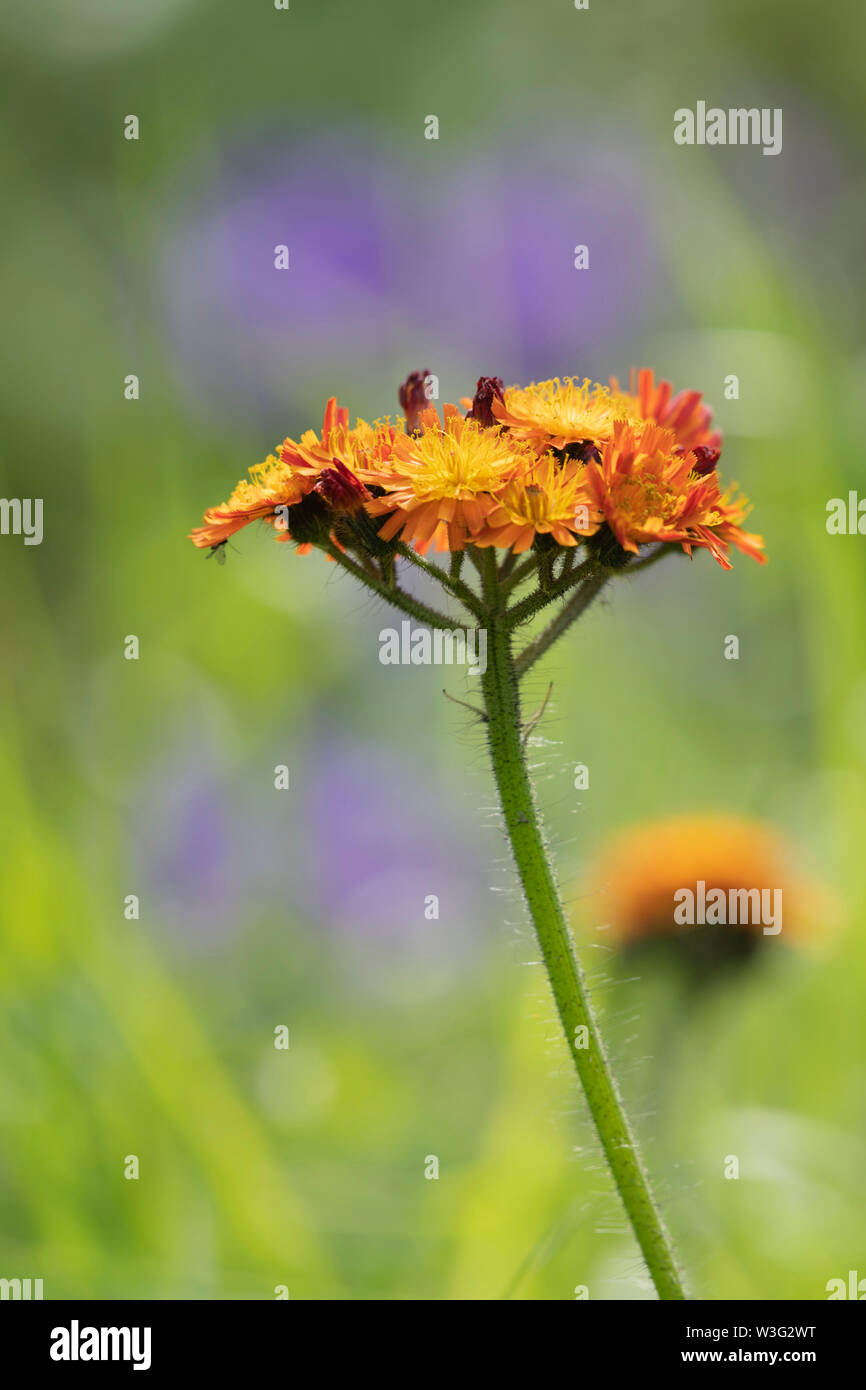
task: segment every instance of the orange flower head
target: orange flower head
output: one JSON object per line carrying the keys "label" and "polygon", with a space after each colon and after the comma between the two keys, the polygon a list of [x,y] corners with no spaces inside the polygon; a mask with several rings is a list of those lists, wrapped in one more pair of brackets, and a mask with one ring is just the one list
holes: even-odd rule
{"label": "orange flower head", "polygon": [[404,541],[413,541],[422,552],[434,539],[437,550],[461,550],[469,537],[477,533],[496,503],[494,496],[537,456],[532,449],[502,431],[482,428],[475,420],[465,419],[454,405],[444,405],[444,424],[433,407],[420,413],[417,434],[396,433],[386,468],[370,471],[367,481],[382,488],[385,494],[368,503],[367,510],[373,515],[393,513],[378,531],[383,541],[400,535]]}
{"label": "orange flower head", "polygon": [[304,485],[288,465],[272,455],[263,462],[249,469],[250,478],[239,481],[228,501],[204,512],[204,525],[193,530],[189,537],[198,548],[205,548],[219,545],[240,529],[256,519],[272,519],[278,509],[294,505],[304,496]]}
{"label": "orange flower head", "polygon": [[560,546],[575,547],[579,536],[595,533],[601,522],[601,514],[592,499],[587,485],[585,467],[575,462],[562,463],[549,452],[503,488],[480,533],[472,536],[473,543],[483,547],[492,545],[512,549],[516,553],[524,553],[539,535],[549,535]]}
{"label": "orange flower head", "polygon": [[[287,509],[295,508],[314,491],[323,504],[314,510],[326,518],[329,511],[344,512],[357,509],[369,496],[361,478],[371,467],[380,468],[389,455],[395,430],[386,424],[371,425],[361,419],[350,430],[348,412],[332,398],[326,403],[321,437],[314,430],[306,431],[299,442],[287,438],[279,448],[279,458],[273,455],[249,470],[250,478],[239,482],[227,503],[204,512],[205,525],[194,529],[189,536],[198,548],[215,547],[228,539],[231,535],[258,518],[275,527],[280,541],[294,539]],[[310,550],[308,518],[304,523],[305,539],[302,550]]]}
{"label": "orange flower head", "polygon": [[290,438],[285,439],[279,450],[280,458],[300,479],[309,483],[308,491],[313,487],[322,471],[332,469],[335,463],[340,463],[362,482],[371,468],[379,468],[388,457],[395,432],[394,428],[384,422],[368,423],[361,419],[350,429],[348,409],[338,407],[335,398],[330,398],[326,404],[321,435],[312,430],[306,431],[297,442]]}
{"label": "orange flower head", "polygon": [[[725,902],[725,922],[717,931],[737,937],[760,940],[814,938],[829,911],[836,911],[828,891],[795,869],[795,851],[777,830],[761,822],[724,814],[680,815],[631,827],[614,836],[603,849],[593,875],[603,887],[606,922],[614,941],[624,947],[693,934],[708,923],[682,924],[673,914],[684,890],[707,895],[721,889]],[[766,936],[753,891],[750,899],[740,896],[754,889],[781,896],[767,899],[781,908],[781,931]],[[733,893],[737,912],[727,911]]]}
{"label": "orange flower head", "polygon": [[[653,369],[640,369],[637,374],[637,386],[632,380],[630,393],[623,398],[628,401],[630,415],[657,423],[675,434],[677,443],[683,450],[692,451],[705,446],[720,452],[722,442],[720,433],[711,429],[712,411],[703,401],[701,393],[691,390],[674,394],[670,381],[662,380],[656,386]],[[611,388],[617,395],[621,395],[617,380],[611,377]]]}
{"label": "orange flower head", "polygon": [[568,377],[531,384],[525,388],[514,386],[505,389],[503,400],[494,399],[491,406],[493,417],[519,438],[534,441],[541,447],[559,449],[582,444],[598,445],[610,438],[615,421],[624,418],[638,418],[637,406],[629,397],[588,381]]}
{"label": "orange flower head", "polygon": [[601,461],[587,464],[588,490],[622,549],[636,554],[641,544],[660,542],[679,543],[688,555],[694,546],[707,548],[724,568],[731,567],[726,555],[731,544],[763,563],[763,539],[741,529],[748,507],[744,500],[735,501],[730,494],[722,495],[715,472],[701,473],[707,462],[680,448],[673,432],[650,422],[639,425],[623,421],[615,423],[612,437],[603,447]]}

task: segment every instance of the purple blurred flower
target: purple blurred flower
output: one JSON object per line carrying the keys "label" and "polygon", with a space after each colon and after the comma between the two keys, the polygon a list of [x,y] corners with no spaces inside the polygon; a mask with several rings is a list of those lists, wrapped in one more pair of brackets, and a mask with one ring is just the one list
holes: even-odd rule
{"label": "purple blurred flower", "polygon": [[242,800],[243,779],[235,775],[214,741],[187,731],[152,768],[131,811],[129,843],[136,846],[136,866],[142,885],[138,892],[148,901],[148,919],[159,922],[166,934],[190,944],[222,944],[257,917],[275,899],[277,886],[270,871],[284,832],[273,814],[273,793],[267,784]]}
{"label": "purple blurred flower", "polygon": [[[423,201],[414,207],[405,242],[413,253],[403,283],[404,297],[427,328],[431,342],[448,357],[469,355],[479,365],[476,374],[493,373],[509,381],[584,372],[583,355],[593,354],[587,374],[602,360],[604,345],[623,333],[634,337],[661,274],[639,162],[633,154],[624,155],[600,137],[599,143],[548,142],[497,153],[486,152],[436,185],[425,181]],[[589,247],[589,270],[575,270],[575,246]]]}
{"label": "purple blurred flower", "polygon": [[[184,730],[149,775],[130,814],[129,842],[136,846],[136,879],[150,917],[172,938],[194,945],[220,945],[254,922],[275,921],[280,932],[306,925],[339,933],[348,968],[387,979],[399,970],[444,979],[477,952],[491,914],[486,859],[490,844],[475,841],[466,824],[456,824],[447,804],[432,791],[418,792],[429,780],[422,766],[412,767],[384,746],[349,742],[328,724],[310,741],[292,771],[292,791],[275,792],[269,772],[275,748],[285,748],[285,736],[268,738],[255,764],[268,774],[251,777],[243,768],[233,768],[209,737]],[[430,894],[439,898],[439,918],[424,916]]]}
{"label": "purple blurred flower", "polygon": [[[165,251],[166,310],[172,338],[194,386],[207,394],[208,403],[254,415],[264,409],[283,409],[319,393],[335,357],[380,354],[388,350],[389,288],[398,237],[388,191],[390,165],[374,146],[342,131],[285,149],[285,141],[259,135],[234,144],[224,155],[224,170],[217,186],[189,188],[183,206],[176,210]],[[287,245],[291,264],[285,272],[274,268],[274,247]]]}
{"label": "purple blurred flower", "polygon": [[[488,881],[489,841],[477,839],[468,824],[457,822],[449,805],[430,788],[429,770],[377,745],[349,743],[330,734],[316,741],[310,755],[311,784],[304,808],[303,851],[291,892],[303,900],[307,914],[340,934],[342,952],[349,949],[354,964],[359,954],[376,970],[408,968],[445,974],[474,954],[483,941],[492,915]],[[438,917],[425,916],[425,906],[433,895],[438,899]]]}
{"label": "purple blurred flower", "polygon": [[[336,129],[289,145],[269,132],[237,140],[225,151],[219,184],[186,175],[184,200],[171,215],[165,248],[166,315],[183,372],[210,412],[221,409],[260,421],[263,413],[285,421],[333,388],[343,394],[377,362],[401,360],[408,371],[418,352],[434,373],[471,364],[464,388],[470,394],[477,375],[492,371],[508,380],[595,369],[607,341],[634,335],[661,275],[638,157],[588,141],[553,143],[477,154],[443,168],[402,147],[387,149],[382,132]],[[386,383],[373,411],[396,409],[396,381]],[[589,246],[590,269],[574,270],[574,246]],[[290,269],[274,269],[274,246],[289,246]]]}

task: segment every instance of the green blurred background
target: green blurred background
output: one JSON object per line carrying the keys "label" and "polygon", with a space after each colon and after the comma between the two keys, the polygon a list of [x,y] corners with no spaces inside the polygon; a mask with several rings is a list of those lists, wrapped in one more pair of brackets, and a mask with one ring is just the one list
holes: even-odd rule
{"label": "green blurred background", "polygon": [[[866,690],[863,538],[826,534],[826,501],[866,485],[863,451],[863,74],[855,4],[593,3],[350,4],[57,0],[0,11],[2,92],[2,495],[45,498],[44,544],[2,537],[0,1276],[43,1278],[46,1298],[263,1298],[468,1299],[644,1298],[650,1294],[568,1068],[500,836],[481,734],[440,693],[471,690],[455,673],[378,664],[378,630],[395,619],[317,558],[301,559],[252,527],[219,569],[183,537],[282,436],[317,425],[328,394],[368,417],[396,409],[395,384],[415,367],[436,372],[443,401],[470,392],[482,372],[514,380],[576,372],[604,379],[641,363],[707,394],[725,434],[724,471],[750,493],[771,564],[670,563],[619,589],[536,671],[537,692],[556,682],[545,742],[532,752],[547,826],[627,1093],[696,1297],[824,1298],[826,1281],[866,1267],[863,1208]],[[618,827],[685,811],[728,811],[779,826],[834,904],[813,924],[819,947],[779,951],[687,1009],[663,969],[626,970],[605,943],[594,857]],[[677,148],[672,112],[697,102],[784,108],[784,150]],[[290,246],[291,270],[273,270],[275,244]],[[573,270],[574,245],[589,245],[590,270]],[[740,661],[722,660],[728,633],[740,636]],[[574,791],[575,763],[590,766],[589,790]],[[274,790],[274,765],[290,767],[290,790]],[[139,115],[140,140],[123,139],[126,115]],[[727,1154],[740,1156],[740,1180],[724,1180]],[[124,918],[126,895],[140,895],[140,920]],[[123,659],[127,634],[140,638],[140,660]],[[140,377],[140,400],[123,398],[128,373]],[[426,895],[440,897],[440,919],[424,919]],[[741,398],[724,400],[723,379],[734,373]]]}

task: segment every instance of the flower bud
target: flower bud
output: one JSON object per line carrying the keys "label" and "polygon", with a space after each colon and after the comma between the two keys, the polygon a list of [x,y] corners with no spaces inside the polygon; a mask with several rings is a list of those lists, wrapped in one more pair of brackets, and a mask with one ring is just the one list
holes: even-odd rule
{"label": "flower bud", "polygon": [[700,476],[706,476],[714,470],[720,456],[721,450],[717,447],[706,445],[701,445],[690,450],[696,459],[692,471]]}
{"label": "flower bud", "polygon": [[412,433],[417,429],[419,413],[429,406],[429,401],[426,389],[426,384],[430,374],[426,368],[423,372],[412,372],[400,386],[398,392],[399,403],[406,418],[406,428],[408,433]]}
{"label": "flower bud", "polygon": [[497,377],[482,377],[478,380],[471,407],[466,418],[473,419],[485,428],[495,426],[497,422],[492,412],[492,404],[495,398],[504,402],[504,390],[502,378]]}
{"label": "flower bud", "polygon": [[344,513],[356,512],[370,496],[367,490],[357,477],[340,461],[335,458],[332,466],[323,470],[313,490],[322,498],[333,511]]}

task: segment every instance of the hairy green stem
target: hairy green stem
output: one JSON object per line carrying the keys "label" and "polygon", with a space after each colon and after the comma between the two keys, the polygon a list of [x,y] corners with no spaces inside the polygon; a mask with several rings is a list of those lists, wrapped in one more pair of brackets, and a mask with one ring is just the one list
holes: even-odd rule
{"label": "hairy green stem", "polygon": [[481,616],[481,606],[477,597],[465,582],[461,581],[458,575],[447,573],[440,567],[427,561],[409,545],[398,542],[397,553],[439,583],[470,610],[477,617]]}
{"label": "hairy green stem", "polygon": [[539,588],[508,610],[506,615],[508,628],[512,629],[527,621],[537,613],[563,595],[589,575],[596,567],[595,561],[591,558],[586,560],[558,580],[554,581],[547,590]]}
{"label": "hairy green stem", "polygon": [[366,586],[378,594],[389,603],[415,618],[420,622],[439,629],[452,630],[463,625],[408,594],[394,583],[390,584],[368,573],[345,554],[334,543],[329,541],[321,547],[335,562]]}
{"label": "hairy green stem", "polygon": [[518,687],[510,643],[509,626],[503,610],[494,552],[490,552],[484,575],[484,595],[488,626],[488,663],[482,681],[493,770],[513,854],[567,1042],[608,1164],[660,1299],[677,1300],[685,1296],[672,1245],[651,1191],[649,1180],[602,1042],[579,962],[575,954],[542,838],[523,748]]}
{"label": "hairy green stem", "polygon": [[509,549],[506,554],[499,568],[500,587],[505,580],[510,576],[517,562],[517,556],[513,549]]}
{"label": "hairy green stem", "polygon": [[515,566],[508,563],[511,558],[510,553],[500,570],[500,581],[499,585],[500,593],[505,594],[511,593],[513,589],[520,586],[530,575],[535,573],[536,563],[534,554],[530,554],[529,558],[525,559]]}

